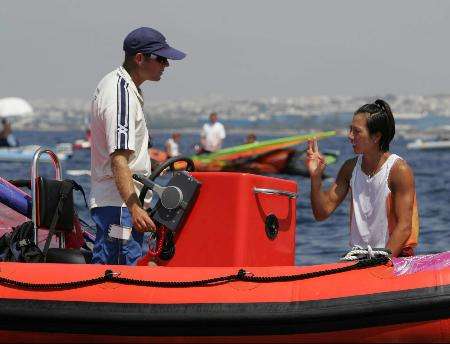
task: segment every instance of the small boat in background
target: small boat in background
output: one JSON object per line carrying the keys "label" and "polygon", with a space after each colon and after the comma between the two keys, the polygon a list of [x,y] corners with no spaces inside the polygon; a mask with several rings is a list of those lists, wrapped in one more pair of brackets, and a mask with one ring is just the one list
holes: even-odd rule
{"label": "small boat in background", "polygon": [[426,111],[422,111],[424,112],[410,112],[398,113],[394,113],[394,117],[397,121],[399,119],[402,120],[415,120],[422,119],[428,116],[430,114]]}
{"label": "small boat in background", "polygon": [[[313,138],[318,139],[322,139],[336,135],[334,131],[312,133],[305,135],[298,135],[269,140],[259,141],[227,148],[208,154],[203,154],[190,157],[194,162],[197,171],[219,172],[220,171],[247,172],[261,174],[292,174],[307,175],[307,170],[303,167],[304,155],[304,151],[299,151],[294,147]],[[327,160],[327,164],[334,163],[339,153],[334,151],[329,154],[324,154]]]}
{"label": "small boat in background", "polygon": [[[230,162],[224,166],[218,164],[204,165],[195,163],[198,171],[217,171],[240,172],[259,174],[281,174],[298,175],[306,177],[309,177],[309,173],[305,165],[306,150],[298,150],[292,147],[289,148],[279,149],[247,159],[242,160],[238,159]],[[332,150],[322,152],[327,165],[333,164],[336,162],[339,155],[339,151],[330,151]]]}
{"label": "small boat in background", "polygon": [[89,140],[83,139],[77,139],[73,144],[73,149],[90,149],[91,147],[91,142]]}
{"label": "small boat in background", "polygon": [[85,138],[81,139],[78,139],[73,142],[72,147],[74,150],[85,149],[90,149],[91,147],[91,132],[89,128],[85,130]]}
{"label": "small boat in background", "polygon": [[[329,137],[334,136],[335,132],[332,131],[328,132],[321,132],[304,135],[299,135],[255,142],[226,148],[220,150],[209,154],[194,155],[189,158],[193,160],[197,172],[239,172],[259,174],[288,174],[293,175],[310,176],[304,164],[306,154],[306,150],[297,150],[296,146],[312,138],[323,139]],[[153,166],[160,164],[167,160],[168,156],[165,152],[151,147],[149,151]],[[339,151],[333,150],[324,150],[323,154],[328,165],[335,163],[339,155]],[[184,163],[179,163],[175,164],[175,169],[184,169]]]}
{"label": "small boat in background", "polygon": [[439,150],[450,149],[450,139],[445,139],[434,141],[424,141],[421,139],[416,139],[415,141],[408,143],[406,147],[409,149],[414,150]]}
{"label": "small boat in background", "polygon": [[[4,147],[0,148],[0,162],[31,162],[33,158],[35,151],[41,146],[35,145],[24,145],[26,146],[12,147]],[[55,149],[54,149],[57,156],[60,160],[66,160],[72,156],[73,152],[71,144],[65,143],[61,143],[56,145]],[[48,156],[43,156],[42,159],[43,162],[52,162]]]}

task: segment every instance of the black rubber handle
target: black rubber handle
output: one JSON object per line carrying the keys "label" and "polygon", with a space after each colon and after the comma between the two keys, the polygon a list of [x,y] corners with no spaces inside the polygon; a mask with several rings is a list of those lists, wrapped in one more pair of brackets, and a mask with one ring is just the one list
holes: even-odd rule
{"label": "black rubber handle", "polygon": [[17,187],[26,187],[30,189],[31,189],[31,181],[29,180],[25,180],[22,179],[18,180],[8,180],[8,182]]}

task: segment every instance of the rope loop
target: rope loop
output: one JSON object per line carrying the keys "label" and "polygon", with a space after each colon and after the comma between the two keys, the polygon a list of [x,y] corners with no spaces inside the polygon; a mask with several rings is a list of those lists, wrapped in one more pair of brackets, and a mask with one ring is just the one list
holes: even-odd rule
{"label": "rope loop", "polygon": [[246,279],[247,275],[248,274],[246,270],[242,269],[240,269],[237,274],[236,276],[237,280],[241,280],[241,281]]}
{"label": "rope loop", "polygon": [[340,261],[354,261],[359,260],[372,259],[382,257],[386,257],[390,260],[392,254],[389,249],[381,248],[372,248],[369,244],[366,249],[359,245],[355,245],[352,249],[340,258]]}

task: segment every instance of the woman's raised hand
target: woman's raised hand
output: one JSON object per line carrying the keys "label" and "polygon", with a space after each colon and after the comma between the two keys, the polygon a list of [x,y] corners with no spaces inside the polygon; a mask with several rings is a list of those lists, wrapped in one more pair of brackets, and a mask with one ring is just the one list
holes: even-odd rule
{"label": "woman's raised hand", "polygon": [[305,164],[309,172],[311,178],[316,177],[321,177],[326,166],[324,157],[320,153],[318,148],[317,139],[313,139],[308,141],[308,146]]}

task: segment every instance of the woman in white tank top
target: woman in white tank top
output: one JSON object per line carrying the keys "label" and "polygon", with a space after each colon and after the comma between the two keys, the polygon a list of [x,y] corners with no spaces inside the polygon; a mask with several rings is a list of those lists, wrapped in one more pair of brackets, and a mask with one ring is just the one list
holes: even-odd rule
{"label": "woman in white tank top", "polygon": [[419,225],[413,172],[404,159],[389,152],[389,145],[395,134],[395,122],[389,105],[384,101],[379,99],[372,104],[367,104],[358,109],[354,114],[349,130],[348,138],[357,156],[346,161],[341,168],[335,181],[327,191],[322,190],[322,175],[325,168],[325,160],[318,150],[316,140],[310,141],[308,147],[306,165],[311,175],[311,205],[316,220],[322,221],[329,217],[342,202],[350,191],[350,247],[355,245],[388,248],[392,253],[394,257],[412,255],[413,249],[417,244]]}

